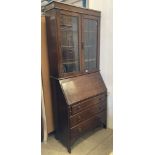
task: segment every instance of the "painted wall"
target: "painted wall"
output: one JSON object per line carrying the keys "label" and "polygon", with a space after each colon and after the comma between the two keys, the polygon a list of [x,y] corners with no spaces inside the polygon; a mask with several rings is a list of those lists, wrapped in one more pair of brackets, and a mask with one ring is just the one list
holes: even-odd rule
{"label": "painted wall", "polygon": [[100,44],[100,67],[102,76],[106,84],[108,91],[108,126],[109,128],[113,128],[113,42],[112,37],[113,26],[112,28],[113,22],[113,14],[112,9],[113,4],[112,0],[89,0],[89,8],[101,11],[101,25]]}
{"label": "painted wall", "polygon": [[65,0],[64,3],[72,5],[79,6],[81,7],[83,5],[82,0]]}
{"label": "painted wall", "polygon": [[[83,0],[53,0],[56,1],[61,2],[72,5],[79,6],[79,7],[83,7]],[[89,0],[86,0],[86,7],[89,6],[87,5]]]}

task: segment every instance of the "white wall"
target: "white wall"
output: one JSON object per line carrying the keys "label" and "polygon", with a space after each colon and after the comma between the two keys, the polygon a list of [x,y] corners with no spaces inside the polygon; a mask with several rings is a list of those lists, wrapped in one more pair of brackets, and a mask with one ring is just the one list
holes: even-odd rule
{"label": "white wall", "polygon": [[80,6],[80,8],[83,4],[82,0],[66,0],[64,3],[73,5],[78,6]]}
{"label": "white wall", "polygon": [[109,93],[108,96],[108,126],[109,128],[113,128],[113,47],[112,32],[113,28],[112,27],[113,14],[112,9],[113,4],[112,0],[89,0],[89,8],[101,11],[101,24],[100,43],[100,65],[101,73],[107,87]]}

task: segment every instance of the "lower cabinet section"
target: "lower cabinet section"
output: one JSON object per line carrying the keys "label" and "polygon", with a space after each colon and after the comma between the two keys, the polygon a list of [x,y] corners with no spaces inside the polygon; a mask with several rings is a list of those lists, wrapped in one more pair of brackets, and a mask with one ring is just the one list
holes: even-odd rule
{"label": "lower cabinet section", "polygon": [[[67,148],[69,153],[71,153],[71,148],[76,140],[85,133],[94,129],[97,127],[106,127],[107,109],[107,90],[99,72],[98,72],[90,74],[74,77],[66,79],[60,79],[52,78],[51,84],[53,88],[53,90],[57,90],[58,91],[53,91],[54,107],[55,129],[56,129],[55,134],[57,139],[61,141]],[[86,85],[82,84],[86,82]],[[95,82],[92,82],[92,78],[93,80]],[[96,79],[101,79],[99,80]],[[82,81],[81,83],[79,82]]]}
{"label": "lower cabinet section", "polygon": [[99,126],[102,126],[106,123],[104,118],[106,117],[106,111],[104,111],[100,113],[96,115],[95,115],[89,119],[85,121],[82,122],[76,126],[70,129],[71,135],[71,144],[73,144],[75,140],[85,133]]}
{"label": "lower cabinet section", "polygon": [[105,102],[101,102],[93,106],[92,106],[89,108],[77,114],[70,117],[70,127],[72,127],[83,121],[84,121],[90,118],[96,114],[104,110],[105,110],[106,106],[106,102],[104,101]]}

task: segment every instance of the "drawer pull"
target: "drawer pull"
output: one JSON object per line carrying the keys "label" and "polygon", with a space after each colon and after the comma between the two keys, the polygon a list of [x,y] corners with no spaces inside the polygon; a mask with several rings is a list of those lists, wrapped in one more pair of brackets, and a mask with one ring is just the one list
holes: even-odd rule
{"label": "drawer pull", "polygon": [[103,100],[101,99],[103,98],[99,98],[99,101]]}
{"label": "drawer pull", "polygon": [[78,108],[79,109],[82,107],[79,105]]}

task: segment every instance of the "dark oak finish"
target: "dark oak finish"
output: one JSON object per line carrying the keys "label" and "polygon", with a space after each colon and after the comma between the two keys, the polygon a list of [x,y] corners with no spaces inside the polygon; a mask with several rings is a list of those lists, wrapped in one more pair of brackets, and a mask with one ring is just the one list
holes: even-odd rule
{"label": "dark oak finish", "polygon": [[79,113],[75,115],[70,117],[70,127],[72,127],[83,121],[87,120],[88,119],[94,115],[104,110],[105,110],[106,106],[106,102],[104,102],[104,103],[100,101],[100,103],[89,107],[87,108],[89,109],[83,110]]}
{"label": "dark oak finish", "polygon": [[56,8],[57,9],[64,10],[68,11],[75,12],[83,14],[91,15],[96,16],[100,16],[101,12],[100,14],[100,11],[95,10],[91,9],[88,9],[80,7],[74,6],[67,4],[59,2],[54,2],[56,1],[52,2],[47,5],[46,4],[45,11],[46,12],[52,9]]}
{"label": "dark oak finish", "polygon": [[87,109],[87,108],[95,105],[105,100],[106,99],[106,95],[99,95],[99,96],[88,99],[84,101],[80,102],[76,104],[73,104],[71,107],[71,115],[73,115],[79,112],[85,110],[83,109]]}
{"label": "dark oak finish", "polygon": [[[90,38],[94,39],[95,37],[96,39],[96,48],[94,51],[92,47],[89,47],[90,51],[89,52],[91,51],[92,54],[94,52],[96,55],[96,68],[89,69],[85,64],[84,62],[85,58],[84,55],[86,54],[83,54],[82,65],[83,63],[83,72],[90,72],[90,70],[93,71],[97,71],[99,67],[99,51],[100,53],[99,49],[100,45],[99,47],[100,29],[100,17],[96,16],[84,15],[82,17],[82,41],[83,45],[82,52],[85,53],[84,51],[86,50],[85,47],[90,46],[89,41],[91,44],[90,40],[91,40]],[[90,32],[91,32],[90,34],[88,29],[90,26],[89,24],[88,28],[86,27],[85,29],[85,23],[86,21],[93,22],[95,22],[96,26],[96,33],[95,35],[94,30],[91,29]],[[88,37],[89,42],[87,43],[86,44],[85,39],[87,40],[85,35],[87,35],[85,34],[89,33],[89,39]],[[85,32],[88,31],[87,33]],[[91,34],[92,32],[92,36]],[[93,43],[94,45],[94,42]]]}
{"label": "dark oak finish", "polygon": [[[46,9],[45,15],[47,16],[46,20],[47,26],[48,47],[49,51],[49,56],[51,65],[50,72],[52,76],[59,78],[74,76],[81,75],[85,73],[90,73],[94,72],[99,71],[99,54],[100,20],[100,13],[101,12],[72,6],[57,2],[53,2],[46,6],[51,9]],[[83,23],[88,20],[88,25]],[[86,61],[89,66],[84,66]],[[89,55],[86,59],[84,55]],[[86,28],[89,27],[88,33]],[[95,29],[93,29],[94,27],[95,25]],[[83,26],[85,25],[88,27]],[[75,38],[78,37],[78,39]]]}
{"label": "dark oak finish", "polygon": [[71,129],[71,144],[73,144],[76,139],[86,132],[87,132],[97,127],[98,126],[100,126],[103,122],[104,124],[105,112],[106,111],[104,111],[100,113],[95,115],[89,119],[72,128]]}
{"label": "dark oak finish", "polygon": [[100,12],[94,10],[86,9],[56,2],[52,2],[46,6],[45,13],[46,17],[47,29],[48,51],[49,58],[50,74],[51,85],[53,100],[54,117],[55,131],[55,137],[63,143],[67,148],[71,154],[71,147],[78,138],[85,133],[97,127],[106,127],[107,113],[107,89],[99,71],[99,60],[100,24]]}
{"label": "dark oak finish", "polygon": [[66,97],[66,99],[69,105],[86,99],[90,97],[95,96],[99,94],[104,93],[106,90],[106,88],[101,76],[99,72],[95,72],[97,73],[88,74],[81,76],[79,76],[71,78],[60,80],[60,83],[63,91]]}
{"label": "dark oak finish", "polygon": [[[97,73],[93,73],[74,77],[65,79],[61,79],[51,78],[52,83],[51,84],[53,88],[54,109],[56,136],[56,138],[60,140],[68,149],[69,153],[71,151],[71,147],[77,138],[79,137],[86,132],[98,126],[106,127],[107,97],[107,91],[103,81],[99,72],[95,72]],[[101,119],[95,119],[98,118],[98,113],[101,113]],[[94,118],[95,117],[96,118],[91,121],[86,121],[93,117]],[[77,130],[77,128],[74,128],[80,125]],[[79,128],[82,128],[81,132],[80,130]],[[88,85],[85,83],[88,82]]]}
{"label": "dark oak finish", "polygon": [[49,11],[46,15],[46,24],[47,30],[46,28],[47,34],[47,39],[48,49],[49,61],[50,75],[52,75],[58,77],[60,65],[59,61],[60,57],[59,52],[56,51],[60,50],[58,48],[59,44],[58,39],[57,24],[57,20],[56,15],[57,17],[57,12],[56,10],[53,10]]}

